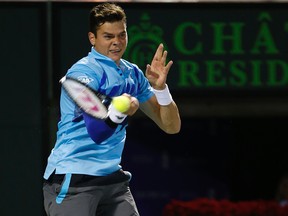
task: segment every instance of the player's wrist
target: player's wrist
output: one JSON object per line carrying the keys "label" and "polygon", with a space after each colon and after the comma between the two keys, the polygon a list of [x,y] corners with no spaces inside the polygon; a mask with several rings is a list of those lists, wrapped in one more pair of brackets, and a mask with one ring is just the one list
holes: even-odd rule
{"label": "player's wrist", "polygon": [[119,124],[123,122],[127,116],[127,115],[119,111],[115,108],[113,104],[110,104],[108,110],[108,116],[112,122]]}
{"label": "player's wrist", "polygon": [[158,102],[161,106],[165,106],[170,104],[173,100],[173,99],[167,84],[165,84],[165,88],[162,90],[158,90],[153,88],[153,91],[156,97]]}

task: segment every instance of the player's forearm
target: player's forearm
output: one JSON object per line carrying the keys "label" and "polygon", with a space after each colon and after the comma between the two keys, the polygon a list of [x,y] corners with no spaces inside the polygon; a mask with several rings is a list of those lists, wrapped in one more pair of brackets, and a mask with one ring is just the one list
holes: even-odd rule
{"label": "player's forearm", "polygon": [[92,140],[97,144],[99,144],[108,138],[115,132],[117,125],[117,124],[110,121],[111,123],[111,125],[108,121],[104,121],[99,119],[94,118],[88,114],[87,115],[84,111],[83,114],[83,115],[87,130],[88,133]]}
{"label": "player's forearm", "polygon": [[157,101],[160,106],[159,107],[159,113],[160,121],[158,124],[160,128],[164,131],[169,134],[174,134],[179,132],[181,127],[181,122],[179,113],[178,108],[171,95],[167,84],[165,84],[165,88],[161,90],[156,90],[153,86],[153,91],[155,95]]}
{"label": "player's forearm", "polygon": [[162,130],[169,134],[175,134],[179,132],[181,128],[181,121],[178,108],[174,101],[172,101],[169,105],[165,106],[160,106],[160,113],[161,125],[159,125]]}
{"label": "player's forearm", "polygon": [[[91,138],[96,144],[100,144],[105,140],[109,138],[115,131],[118,125],[123,123],[126,117],[126,115],[125,114],[125,118],[123,114],[121,120],[119,114],[116,110],[110,109],[114,106],[109,106],[108,118],[104,120],[106,121],[99,119],[97,119],[84,112],[83,111],[83,116],[87,130],[88,133]],[[117,112],[117,114],[114,113]]]}

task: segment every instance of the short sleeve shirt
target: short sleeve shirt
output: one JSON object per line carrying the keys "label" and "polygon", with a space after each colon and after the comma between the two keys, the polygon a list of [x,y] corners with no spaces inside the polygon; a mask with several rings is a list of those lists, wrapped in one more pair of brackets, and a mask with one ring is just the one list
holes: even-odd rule
{"label": "short sleeve shirt", "polygon": [[[112,136],[101,143],[96,144],[90,137],[88,133],[83,119],[81,110],[77,106],[69,97],[62,88],[60,99],[60,111],[61,117],[58,123],[57,139],[54,147],[48,159],[48,163],[43,177],[47,180],[54,171],[58,174],[64,174],[68,173],[79,174],[83,174],[97,176],[104,176],[116,171],[121,168],[120,162],[126,138],[126,134],[127,120],[118,126]],[[140,103],[148,100],[153,94],[152,88],[141,70],[134,64],[122,59],[119,66],[111,59],[95,51],[92,47],[90,53],[85,57],[76,62],[68,71],[66,76],[72,77],[84,82],[97,91],[110,97],[117,96],[127,93],[137,98]]]}

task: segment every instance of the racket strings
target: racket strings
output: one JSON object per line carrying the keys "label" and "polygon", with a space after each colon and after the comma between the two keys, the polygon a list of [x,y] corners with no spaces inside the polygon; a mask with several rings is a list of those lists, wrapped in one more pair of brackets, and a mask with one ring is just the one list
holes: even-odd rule
{"label": "racket strings", "polygon": [[62,81],[62,85],[71,99],[85,112],[91,115],[96,118],[104,119],[107,118],[107,106],[108,102],[107,101],[107,97],[96,92],[88,86],[85,84],[71,78],[67,78],[63,80]]}

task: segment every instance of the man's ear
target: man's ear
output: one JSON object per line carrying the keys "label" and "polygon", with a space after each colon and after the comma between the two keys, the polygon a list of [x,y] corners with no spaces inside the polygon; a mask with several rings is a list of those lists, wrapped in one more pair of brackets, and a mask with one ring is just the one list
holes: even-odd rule
{"label": "man's ear", "polygon": [[88,32],[88,37],[91,44],[93,47],[95,44],[95,34],[91,32]]}

